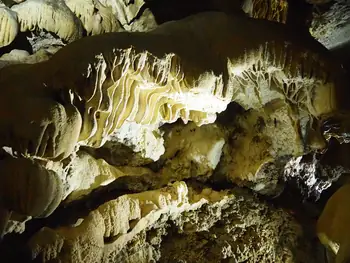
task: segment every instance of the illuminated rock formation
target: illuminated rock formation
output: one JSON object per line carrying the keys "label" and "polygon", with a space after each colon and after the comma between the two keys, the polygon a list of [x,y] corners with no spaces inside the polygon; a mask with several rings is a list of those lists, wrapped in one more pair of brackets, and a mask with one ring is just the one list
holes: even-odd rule
{"label": "illuminated rock formation", "polygon": [[[312,250],[307,236],[293,217],[299,215],[293,210],[277,209],[247,192],[238,190],[237,186],[248,188],[268,201],[283,191],[287,173],[292,177],[297,175],[295,159],[307,154],[323,154],[333,136],[347,143],[347,96],[348,80],[344,69],[323,46],[310,36],[296,34],[290,26],[285,25],[287,2],[274,2],[267,10],[260,1],[245,2],[251,17],[215,12],[199,13],[178,21],[167,22],[147,32],[119,32],[137,29],[133,23],[148,8],[147,1],[59,1],[30,0],[1,7],[21,27],[17,34],[31,43],[28,35],[62,41],[57,45],[32,45],[32,51],[13,49],[0,57],[0,172],[0,230],[5,239],[13,232],[25,232],[32,260],[70,262],[138,262],[182,260],[194,261],[193,253],[185,249],[182,255],[172,252],[173,259],[166,252],[191,246],[201,260],[219,261],[228,258],[241,262],[300,262],[302,255],[305,262],[321,262],[309,256]],[[208,249],[208,245],[197,243],[205,230],[218,237],[209,259],[200,254]],[[15,45],[17,31],[2,37],[4,46]],[[178,242],[171,247],[171,237]],[[205,242],[213,239],[206,235]],[[277,23],[256,18],[281,22]]]}

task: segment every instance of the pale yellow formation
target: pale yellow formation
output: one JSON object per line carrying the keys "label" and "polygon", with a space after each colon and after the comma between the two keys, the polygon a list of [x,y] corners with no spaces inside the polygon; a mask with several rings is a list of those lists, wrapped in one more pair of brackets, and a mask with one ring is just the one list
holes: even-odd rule
{"label": "pale yellow formation", "polygon": [[[175,125],[165,134],[165,144],[166,152],[161,157],[160,162],[164,161],[164,166],[157,174],[162,181],[166,183],[172,179],[181,180],[195,176],[210,177],[219,163],[225,141],[225,135],[223,131],[214,124],[206,125],[198,127],[192,122],[187,125]],[[78,151],[69,163],[67,172],[61,172],[62,168],[57,167],[57,163],[49,162],[45,168],[54,170],[58,172],[64,180],[66,185],[64,196],[65,202],[70,202],[90,193],[93,190],[101,186],[108,185],[116,179],[123,176],[156,176],[155,172],[145,167],[119,166],[112,166],[102,159],[96,159],[89,154],[83,151]]]}
{"label": "pale yellow formation", "polygon": [[[113,34],[97,36],[72,43],[48,60],[34,65],[15,65],[0,72],[1,97],[0,102],[0,126],[12,128],[4,141],[16,138],[13,148],[26,156],[33,156],[45,162],[49,159],[60,161],[74,153],[79,145],[99,147],[108,140],[117,139],[133,146],[155,160],[160,157],[164,148],[159,126],[182,119],[186,126],[176,125],[165,137],[165,153],[160,160],[165,162],[158,175],[164,179],[172,178],[176,180],[198,176],[209,177],[218,166],[224,149],[223,171],[232,179],[253,180],[263,165],[279,156],[302,155],[308,150],[324,148],[324,140],[313,124],[336,109],[334,76],[330,72],[325,59],[310,47],[294,46],[283,32],[284,28],[245,18],[230,18],[222,14],[212,13],[189,18],[183,22],[171,22],[148,34]],[[226,203],[228,193],[206,189],[198,195],[183,182],[177,182],[162,189],[123,196],[104,204],[84,218],[78,220],[74,226],[64,226],[56,229],[44,228],[28,242],[35,258],[39,258],[44,262],[108,262],[140,233],[150,228],[164,216],[175,218],[184,212],[195,210],[208,203]],[[65,182],[69,187],[63,194],[61,182],[56,173],[44,169],[29,159],[12,159],[0,161],[0,201],[4,208],[35,217],[48,216],[65,197],[68,203],[122,176],[154,174],[149,168],[114,167],[101,159],[97,160],[80,150],[68,167]],[[81,37],[74,31],[81,27],[65,12],[64,1],[29,0],[13,7],[19,15],[23,31],[37,27],[57,34],[69,42]],[[82,21],[87,32],[92,35],[117,30],[108,18],[112,7],[96,2],[66,0],[67,4]],[[350,218],[345,212],[340,213],[338,206],[350,188],[336,201],[328,203],[324,213],[328,222],[319,221],[319,236],[323,243],[331,241],[341,244],[337,258],[342,258],[348,246],[346,227],[337,229],[333,221],[348,222]],[[223,112],[232,100],[248,111],[236,120],[238,129],[231,133],[214,124],[217,112]],[[24,20],[24,16],[46,8],[50,11],[44,11],[32,21]],[[62,11],[65,15],[60,16],[68,26],[63,32],[57,25],[62,22],[55,19]],[[272,16],[266,11],[263,15],[275,21],[284,16]],[[144,133],[138,137],[133,129],[136,125]],[[20,52],[13,59],[20,60],[28,55]],[[157,144],[158,150],[151,153],[148,148]],[[94,14],[96,6],[100,13]]]}
{"label": "pale yellow formation", "polygon": [[6,235],[12,233],[22,234],[25,230],[25,223],[33,218],[30,216],[26,216],[18,214],[17,214],[14,212],[12,212],[10,217],[4,230],[4,235]]}
{"label": "pale yellow formation", "polygon": [[347,262],[350,258],[350,211],[349,207],[350,199],[350,184],[345,184],[339,189],[334,193],[328,201],[321,215],[318,220],[317,225],[317,233],[320,240],[325,246],[336,254],[336,258],[335,263],[342,263]]}
{"label": "pale yellow formation", "polygon": [[15,5],[10,8],[17,14],[20,25],[20,29],[22,32],[33,31],[37,29],[44,30],[57,34],[60,38],[68,42],[74,41],[82,37],[82,24],[72,11],[68,8],[63,0],[29,0]]}
{"label": "pale yellow formation", "polygon": [[13,11],[7,7],[0,4],[0,47],[6,46],[10,44],[16,37],[18,33],[19,29],[19,25],[17,19],[17,14]]}
{"label": "pale yellow formation", "polygon": [[[12,126],[12,132],[15,134],[18,141],[14,141],[11,146],[14,150],[27,155],[56,160],[60,160],[70,155],[75,149],[82,123],[81,117],[76,108],[72,105],[63,105],[39,95],[35,89],[21,91],[8,89],[5,87],[1,89],[0,117],[0,124],[6,125],[16,119],[21,119],[21,122],[15,122]],[[30,67],[34,64],[17,64],[19,65],[13,65],[15,68]],[[2,69],[3,77],[7,78],[6,71],[10,66],[8,66]],[[18,78],[19,83],[24,83],[30,79],[28,78]],[[21,100],[15,99],[19,91],[23,96]],[[4,134],[2,140],[8,140],[9,134]]]}
{"label": "pale yellow formation", "polygon": [[88,35],[95,35],[104,33],[109,32],[114,32],[119,31],[120,27],[118,23],[117,18],[113,13],[111,7],[105,6],[101,4],[99,0],[65,0],[66,5],[70,8],[81,21]]}
{"label": "pale yellow formation", "polygon": [[68,166],[68,172],[60,172],[61,169],[57,167],[57,163],[48,164],[45,168],[54,170],[58,172],[64,180],[66,185],[64,196],[65,202],[70,202],[90,193],[93,190],[101,186],[108,185],[116,179],[123,176],[151,176],[155,177],[156,174],[161,178],[161,182],[167,182],[173,180],[181,180],[195,176],[202,177],[210,177],[220,161],[223,146],[225,143],[225,135],[223,131],[214,124],[206,125],[198,127],[192,122],[187,125],[175,125],[165,134],[165,144],[166,152],[161,157],[160,162],[164,161],[164,167],[157,173],[145,167],[119,166],[112,166],[102,159],[96,159],[89,154],[83,151],[78,151],[71,160]]}
{"label": "pale yellow formation", "polygon": [[110,165],[102,159],[96,159],[91,156],[85,152],[79,151],[76,157],[72,161],[69,166],[70,168],[65,180],[69,188],[66,191],[65,196],[69,195],[65,201],[70,201],[75,200],[82,196],[87,194],[98,187],[107,185],[112,182],[119,177],[124,176],[135,176],[142,175],[146,176],[153,173],[152,171],[146,168],[140,167],[131,167],[127,166],[121,167],[117,167]]}
{"label": "pale yellow formation", "polygon": [[[296,123],[289,117],[288,107],[277,107],[269,112],[266,106],[266,112],[249,111],[240,118],[237,119],[237,125],[239,128],[237,131],[233,130],[231,136],[237,138],[224,148],[225,153],[223,158],[225,165],[222,166],[223,171],[232,181],[239,182],[242,180],[252,181],[259,180],[256,176],[258,172],[264,164],[269,162],[280,156],[286,156],[290,155],[297,156],[302,155],[305,151],[302,139],[298,130]],[[243,129],[241,133],[239,129]]]}
{"label": "pale yellow formation", "polygon": [[[10,90],[28,90],[29,85],[32,90],[54,90],[67,105],[79,107],[83,122],[78,140],[80,144],[95,147],[99,147],[116,135],[129,139],[122,130],[124,125],[136,124],[153,128],[153,142],[161,141],[156,138],[162,138],[157,128],[165,123],[171,123],[180,118],[186,123],[191,120],[198,126],[214,122],[218,113],[224,111],[232,100],[247,110],[252,109],[262,113],[268,104],[281,104],[285,106],[285,116],[275,118],[289,118],[298,131],[302,119],[319,120],[337,110],[336,87],[341,68],[333,67],[324,48],[311,38],[299,43],[297,38],[281,24],[239,16],[233,17],[216,12],[198,14],[179,21],[166,23],[149,33],[113,33],[84,38],[61,49],[48,61],[31,66],[7,67],[0,74],[1,85]],[[61,143],[65,145],[64,153],[55,157],[67,156],[73,151],[76,141],[65,137],[67,141],[57,138],[56,143]],[[32,141],[38,132],[29,127],[32,132],[26,139]],[[11,109],[15,106],[5,101],[4,109]],[[19,138],[26,136],[17,130],[13,133]],[[300,130],[309,130],[311,126],[307,123]],[[147,145],[147,136],[143,136],[144,141],[138,144]],[[46,112],[40,103],[36,103],[41,111]],[[21,150],[25,151],[28,144],[24,142]],[[51,156],[45,151],[38,156]],[[43,146],[39,144],[35,141],[35,149]],[[55,135],[48,130],[50,139]],[[67,123],[58,127],[59,132]],[[292,150],[293,154],[303,152]],[[26,78],[18,79],[19,74]],[[13,109],[14,114],[21,110]],[[18,115],[11,119],[19,119]]]}
{"label": "pale yellow formation", "polygon": [[1,206],[11,211],[14,211],[20,214],[36,217],[45,217],[51,214],[56,208],[62,200],[62,191],[63,193],[62,182],[55,172],[47,170],[32,160],[23,158],[9,158],[0,161],[0,167],[1,173],[0,182],[0,196]]}
{"label": "pale yellow formation", "polygon": [[214,124],[210,124],[199,127],[192,123],[188,123],[187,125],[179,124],[172,126],[170,130],[166,132],[164,136],[165,144],[165,153],[161,156],[160,161],[164,163],[159,174],[165,181],[173,179],[182,180],[193,177],[197,177],[208,178],[212,175],[218,164],[222,155],[223,147],[227,138],[223,129]]}
{"label": "pale yellow formation", "polygon": [[30,56],[30,53],[28,51],[22,50],[14,49],[9,53],[7,53],[1,56],[0,59],[2,61],[18,61],[20,63],[28,57]]}
{"label": "pale yellow formation", "polygon": [[[231,137],[230,143],[225,146],[220,169],[222,173],[226,174],[233,182],[264,180],[258,176],[263,176],[266,174],[258,172],[263,169],[264,165],[283,156],[300,156],[309,151],[324,149],[327,147],[327,143],[320,130],[317,123],[317,119],[306,113],[303,116],[300,112],[299,118],[294,118],[287,105],[279,101],[275,101],[266,105],[261,111],[251,110],[243,114],[235,119],[235,125],[230,131],[228,136]],[[265,187],[262,183],[259,187]]]}
{"label": "pale yellow formation", "polygon": [[41,49],[31,55],[27,51],[23,50],[14,49],[9,53],[3,54],[0,58],[0,69],[8,65],[13,64],[32,64],[48,60],[59,48],[55,47],[52,47],[48,49]]}
{"label": "pale yellow formation", "polygon": [[107,141],[117,141],[131,148],[133,152],[138,153],[144,158],[148,158],[157,161],[164,152],[164,140],[162,136],[162,133],[159,129],[159,124],[157,123],[149,125],[144,125],[139,123],[133,122],[125,121],[121,127],[108,137]]}
{"label": "pale yellow formation", "polygon": [[[192,121],[199,125],[215,122],[216,113],[224,111],[229,102],[235,101],[247,109],[261,110],[269,102],[277,100],[289,105],[292,118],[298,119],[307,114],[317,118],[336,110],[334,76],[327,78],[332,69],[327,68],[322,52],[318,54],[321,47],[310,39],[305,48],[286,40],[292,37],[286,34],[284,26],[246,18],[230,18],[220,13],[206,13],[180,21],[168,23],[147,34],[128,34],[97,36],[74,44],[58,52],[49,62],[48,69],[54,64],[56,68],[69,56],[75,54],[74,64],[58,69],[54,74],[55,86],[64,85],[60,79],[70,80],[73,93],[84,102],[84,121],[80,139],[84,144],[95,147],[102,145],[108,136],[116,132],[126,121],[145,125],[173,122],[181,117],[184,122]],[[177,38],[185,37],[190,33],[195,36],[190,43],[175,42]],[[245,23],[248,30],[242,31],[237,23]],[[250,28],[258,31],[253,37],[248,34]],[[204,39],[212,45],[200,45]],[[114,48],[113,42],[124,48]],[[211,56],[214,51],[221,56]],[[235,44],[235,49],[231,48],[231,42]],[[81,84],[86,86],[82,91]],[[269,26],[269,31],[263,30]],[[158,46],[153,43],[163,43]],[[220,31],[215,29],[222,26]]]}
{"label": "pale yellow formation", "polygon": [[[239,59],[233,61],[229,59],[228,68],[232,77],[233,95],[233,101],[237,102],[246,109],[250,109],[263,110],[264,106],[271,102],[275,103],[279,101],[283,102],[290,106],[291,118],[299,119],[307,114],[318,118],[325,114],[333,112],[337,107],[336,103],[334,82],[329,81],[327,73],[326,66],[322,60],[318,61],[319,57],[315,53],[310,53],[305,49],[293,54],[292,57],[297,63],[289,62],[287,50],[292,48],[290,43],[285,43],[284,47],[272,43],[268,45],[262,45],[256,50],[246,55]],[[319,68],[318,76],[316,78],[314,68]]]}
{"label": "pale yellow formation", "polygon": [[106,60],[105,56],[99,55],[95,57],[94,67],[88,70],[88,76],[97,81],[94,86],[92,95],[88,89],[84,96],[86,110],[83,117],[84,121],[79,140],[86,144],[97,148],[104,143],[108,136],[116,132],[127,121],[146,125],[175,122],[180,117],[185,123],[192,121],[199,125],[214,122],[216,117],[216,112],[224,111],[230,100],[230,92],[224,93],[223,89],[222,76],[216,76],[209,73],[205,73],[191,83],[184,77],[184,73],[181,68],[180,59],[174,54],[168,54],[160,59],[147,52],[136,53],[133,48],[123,50],[115,49],[112,60]]}
{"label": "pale yellow formation", "polygon": [[[215,122],[217,112],[223,112],[231,101],[235,101],[246,109],[255,109],[261,111],[265,105],[274,100],[280,101],[288,105],[291,117],[297,120],[308,114],[317,118],[332,112],[337,108],[335,94],[335,74],[337,68],[327,68],[327,57],[321,52],[327,52],[311,39],[305,42],[306,48],[300,47],[281,25],[243,17],[230,17],[224,14],[212,12],[196,15],[177,22],[169,22],[148,33],[120,33],[99,35],[77,41],[59,50],[50,60],[32,67],[13,68],[7,69],[3,74],[7,80],[1,85],[18,88],[30,85],[35,89],[43,85],[60,92],[68,104],[78,102],[85,109],[82,111],[83,125],[79,138],[81,144],[96,147],[100,146],[127,123],[158,126],[164,123],[171,123],[180,118],[186,123],[190,120],[199,125]],[[11,75],[29,76],[23,84],[17,78],[12,80]],[[192,36],[191,42],[177,41],[177,39],[187,39]],[[242,30],[242,23],[246,24],[246,30]],[[254,36],[250,34],[253,30],[257,32]],[[36,78],[31,77],[35,72]]]}
{"label": "pale yellow formation", "polygon": [[286,23],[287,16],[288,10],[288,1],[286,0],[245,0],[242,5],[242,10],[246,13],[251,17],[261,19],[266,19],[272,21],[280,22],[282,23]]}
{"label": "pale yellow formation", "polygon": [[162,216],[167,215],[172,218],[175,218],[184,212],[198,209],[205,204],[218,202],[223,204],[228,201],[228,195],[226,191],[219,192],[208,189],[204,190],[200,193],[196,193],[183,182],[175,182],[175,183],[159,190],[143,192],[138,194],[124,196],[117,200],[108,202],[98,208],[104,219],[106,228],[105,237],[112,241],[105,245],[103,262],[107,262],[109,256],[117,253],[140,232],[155,224]]}
{"label": "pale yellow formation", "polygon": [[145,1],[143,0],[128,1],[110,0],[99,0],[103,5],[109,8],[111,8],[113,13],[118,20],[125,29],[127,30],[131,27],[131,23],[137,16],[145,3]]}
{"label": "pale yellow formation", "polygon": [[103,233],[104,235],[105,228],[102,216],[98,211],[93,211],[85,218],[74,227],[62,227],[55,230],[45,227],[40,230],[28,244],[31,248],[33,257],[37,257],[40,253],[41,262],[51,262],[52,259],[56,259],[60,262],[69,262],[84,263],[101,262],[103,254],[104,244]]}
{"label": "pale yellow formation", "polygon": [[[44,228],[39,232],[33,236],[29,242],[29,246],[33,253],[33,258],[39,258],[44,262],[49,262],[52,260],[57,260],[63,262],[74,262],[78,263],[87,262],[110,262],[108,258],[113,258],[113,254],[119,253],[123,247],[140,233],[150,227],[164,215],[175,218],[185,211],[195,210],[207,203],[221,203],[221,205],[228,201],[228,197],[227,192],[217,192],[210,189],[204,189],[200,194],[192,193],[184,182],[177,182],[165,188],[157,190],[123,196],[102,205],[97,209],[91,212],[89,216],[77,222],[76,226],[66,227],[62,227],[55,229]],[[94,261],[85,261],[90,259]]]}

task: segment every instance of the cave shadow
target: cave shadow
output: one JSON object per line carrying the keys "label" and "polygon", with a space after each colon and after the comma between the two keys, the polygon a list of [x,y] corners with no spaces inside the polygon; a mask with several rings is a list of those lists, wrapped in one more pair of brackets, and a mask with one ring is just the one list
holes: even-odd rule
{"label": "cave shadow", "polygon": [[222,0],[169,0],[165,1],[159,0],[146,0],[145,8],[149,8],[154,16],[157,23],[160,24],[170,21],[183,19],[183,18],[203,12],[216,11],[223,12],[229,14],[238,14],[236,13],[244,14],[240,7],[243,1],[243,0],[230,1]]}

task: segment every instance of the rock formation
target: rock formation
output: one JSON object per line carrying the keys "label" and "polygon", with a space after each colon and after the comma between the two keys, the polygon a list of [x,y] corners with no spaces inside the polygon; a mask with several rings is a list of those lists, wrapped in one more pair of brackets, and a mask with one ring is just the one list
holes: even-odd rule
{"label": "rock formation", "polygon": [[[322,243],[336,255],[337,263],[348,258],[347,234],[336,231],[346,220],[340,208],[347,197],[342,189],[329,199],[321,199],[336,181],[345,189],[341,180],[349,170],[345,162],[326,163],[331,157],[330,151],[340,152],[349,141],[348,130],[349,106],[347,92],[349,81],[346,68],[330,49],[329,38],[319,31],[329,28],[315,21],[301,21],[300,32],[291,26],[295,4],[289,1],[259,0],[236,1],[231,3],[206,1],[196,10],[172,21],[160,22],[157,11],[162,10],[160,1],[82,0],[29,0],[25,1],[4,1],[0,6],[1,23],[0,40],[0,218],[1,250],[7,262],[294,262],[325,262]],[[308,1],[299,3],[311,9],[330,7],[322,13],[326,18],[338,4],[347,11],[347,5],[338,1]],[[16,245],[21,254],[5,248]]]}

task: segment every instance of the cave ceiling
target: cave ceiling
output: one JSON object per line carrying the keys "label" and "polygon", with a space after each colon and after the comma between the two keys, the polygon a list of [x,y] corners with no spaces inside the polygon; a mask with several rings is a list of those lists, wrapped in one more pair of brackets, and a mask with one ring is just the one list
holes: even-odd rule
{"label": "cave ceiling", "polygon": [[150,262],[271,262],[346,263],[350,258],[349,162],[350,122],[350,2],[346,0],[123,0],[0,0],[0,244],[1,262],[143,263]]}

